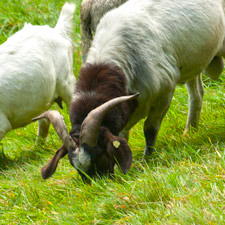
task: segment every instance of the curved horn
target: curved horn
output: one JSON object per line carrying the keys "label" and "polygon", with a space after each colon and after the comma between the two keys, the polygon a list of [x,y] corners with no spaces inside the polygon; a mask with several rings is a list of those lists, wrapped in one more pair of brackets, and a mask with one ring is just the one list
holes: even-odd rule
{"label": "curved horn", "polygon": [[99,130],[99,128],[106,113],[112,108],[120,103],[136,98],[139,94],[139,93],[133,95],[127,96],[118,97],[108,101],[105,103],[94,109],[90,112],[89,113],[83,122],[81,126],[80,141],[80,145],[84,143],[88,144],[91,148],[97,145],[98,136]]}
{"label": "curved horn", "polygon": [[68,133],[67,130],[67,128],[64,121],[63,117],[59,112],[54,110],[50,110],[43,113],[39,116],[37,117],[32,119],[32,121],[40,120],[41,119],[45,118],[49,120],[53,125],[58,135],[64,144],[68,151],[71,146],[75,149],[76,147],[77,149],[77,145],[76,144]]}

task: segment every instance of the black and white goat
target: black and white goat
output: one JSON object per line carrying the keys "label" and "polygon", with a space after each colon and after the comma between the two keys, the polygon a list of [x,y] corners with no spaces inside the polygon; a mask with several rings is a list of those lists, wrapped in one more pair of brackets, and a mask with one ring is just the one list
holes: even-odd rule
{"label": "black and white goat", "polygon": [[[80,7],[80,17],[81,29],[82,51],[82,61],[84,64],[89,50],[98,24],[103,16],[109,11],[113,9],[118,7],[128,0],[83,0]],[[190,104],[189,113],[184,134],[186,135],[189,131],[191,126],[192,127],[197,129],[199,117],[202,106],[202,101],[204,93],[204,88],[202,82],[201,73],[196,79],[191,81],[187,81],[186,86],[188,91]],[[207,68],[202,71],[212,79],[217,79],[222,72],[224,67],[224,63],[222,58],[216,56]],[[196,88],[197,84],[199,88],[199,93],[196,93]],[[193,101],[193,95],[195,96]]]}
{"label": "black and white goat", "polygon": [[[74,89],[75,79],[72,68],[73,66],[73,53],[74,49],[72,41],[73,23],[73,16],[75,9],[75,5],[67,3],[63,6],[59,19],[54,29],[47,26],[34,26],[30,24],[25,24],[23,28],[12,36],[4,43],[0,47],[0,141],[8,131],[24,126],[32,122],[32,118],[39,115],[43,112],[49,109],[55,100],[60,106],[63,100],[69,108]],[[48,120],[39,120],[38,135],[42,137],[47,137],[49,126]]]}
{"label": "black and white goat", "polygon": [[87,57],[86,63],[81,70],[70,110],[70,117],[72,128],[69,135],[59,113],[55,111],[46,112],[38,118],[50,118],[57,132],[64,144],[57,152],[54,157],[42,170],[42,175],[45,179],[53,174],[57,166],[58,160],[68,153],[70,162],[79,172],[83,178],[83,173],[92,177],[97,174],[112,174],[116,162],[125,174],[131,167],[132,155],[126,140],[120,134],[127,137],[130,129],[142,118],[146,118],[144,125],[144,133],[146,141],[145,155],[149,155],[153,150],[161,122],[169,107],[176,84],[187,82],[187,86],[191,91],[190,111],[192,115],[189,119],[191,124],[197,122],[200,113],[203,90],[199,74],[205,69],[212,73],[216,72],[212,69],[216,64],[221,65],[221,57],[225,55],[224,40],[225,29],[224,10],[221,0],[131,0],[106,14],[101,20],[97,28],[96,33]]}

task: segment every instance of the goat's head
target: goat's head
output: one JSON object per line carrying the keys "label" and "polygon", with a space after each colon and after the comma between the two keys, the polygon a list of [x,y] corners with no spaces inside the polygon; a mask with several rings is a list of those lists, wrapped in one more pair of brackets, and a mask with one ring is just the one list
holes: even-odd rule
{"label": "goat's head", "polygon": [[110,130],[100,126],[106,113],[113,107],[125,101],[136,98],[138,94],[135,95],[118,97],[111,100],[92,110],[83,121],[80,130],[79,135],[72,133],[68,134],[63,118],[57,111],[48,111],[33,120],[36,120],[46,118],[50,120],[60,138],[63,142],[63,146],[57,151],[55,155],[42,169],[42,177],[45,179],[51,176],[55,171],[59,160],[68,153],[69,160],[72,166],[76,168],[81,176],[85,180],[88,175],[91,178],[98,174],[99,175],[113,174],[115,163],[119,166],[124,174],[126,174],[130,167],[132,162],[132,153],[127,143],[126,139],[113,135]]}

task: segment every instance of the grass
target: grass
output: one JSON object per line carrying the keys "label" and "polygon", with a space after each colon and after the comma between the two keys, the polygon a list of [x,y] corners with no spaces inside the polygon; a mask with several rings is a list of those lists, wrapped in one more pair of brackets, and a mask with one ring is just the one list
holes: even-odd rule
{"label": "grass", "polygon": [[[34,146],[37,128],[37,123],[9,132],[0,144],[0,224],[99,224],[164,224],[201,224],[220,225],[225,224],[225,92],[225,73],[216,81],[211,81],[204,76],[205,94],[199,129],[197,133],[191,132],[188,138],[182,135],[185,125],[187,114],[187,92],[184,86],[178,86],[175,93],[170,109],[163,122],[158,138],[156,148],[148,164],[141,161],[144,147],[144,139],[142,131],[143,120],[132,129],[129,143],[133,153],[133,163],[128,175],[123,175],[117,168],[115,179],[105,178],[94,180],[91,185],[84,184],[76,171],[70,165],[67,158],[62,159],[55,174],[49,180],[43,180],[40,175],[40,169],[54,154],[61,144],[52,127],[45,144],[41,146]],[[0,2],[0,43],[4,42],[9,36],[21,28],[26,21],[35,24],[44,24],[55,25],[64,0],[6,0]],[[78,0],[74,27],[75,31],[74,40],[77,46],[74,57],[74,72],[77,76],[81,64],[79,20],[79,5],[82,1]],[[69,126],[69,118],[67,109],[59,110],[65,117],[67,126]],[[58,110],[58,106],[52,107]]]}

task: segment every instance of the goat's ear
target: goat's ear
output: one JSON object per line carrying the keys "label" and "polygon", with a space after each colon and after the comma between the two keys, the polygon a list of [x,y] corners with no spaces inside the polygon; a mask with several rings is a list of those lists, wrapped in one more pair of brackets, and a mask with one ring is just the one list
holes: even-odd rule
{"label": "goat's ear", "polygon": [[68,151],[64,145],[55,153],[55,154],[53,158],[41,169],[41,174],[44,179],[46,179],[53,175],[53,174],[55,171],[57,167],[59,160],[65,156],[68,152]]}
{"label": "goat's ear", "polygon": [[126,174],[130,168],[132,163],[132,153],[126,139],[112,135],[109,139],[108,137],[107,145],[106,149],[109,156],[116,161],[117,164],[121,169],[124,174]]}

